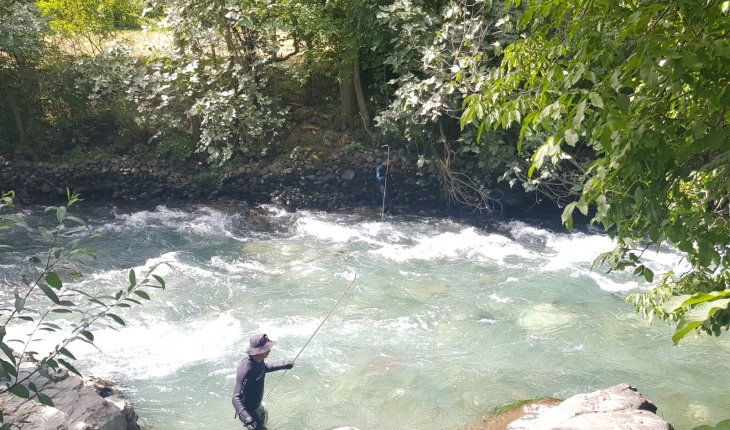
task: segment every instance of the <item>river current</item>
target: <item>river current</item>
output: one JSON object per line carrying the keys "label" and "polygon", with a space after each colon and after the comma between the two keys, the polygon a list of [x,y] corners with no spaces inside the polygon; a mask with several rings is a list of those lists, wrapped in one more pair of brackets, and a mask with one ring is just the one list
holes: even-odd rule
{"label": "river current", "polygon": [[[310,211],[287,213],[271,207],[269,215],[255,216],[224,207],[133,207],[84,204],[72,207],[104,236],[94,244],[99,259],[84,270],[83,288],[113,292],[126,286],[130,268],[141,271],[159,262],[171,263],[157,270],[167,283],[166,291],[151,290],[152,302],[121,312],[128,325],[118,331],[103,327],[94,332],[102,354],[81,343],[72,345],[80,371],[119,383],[135,407],[145,430],[239,429],[230,401],[236,370],[252,334],[264,332],[278,342],[268,360],[292,360],[357,273],[356,282],[267,400],[271,430],[308,429],[322,430],[350,424],[361,429],[454,429],[480,418],[485,411],[523,399],[549,396],[563,398],[628,381],[659,406],[658,414],[681,430],[730,418],[730,335],[718,338],[689,336],[678,346],[671,345],[672,328],[660,322],[649,324],[624,303],[627,294],[650,287],[628,272],[609,273],[590,269],[595,256],[614,247],[610,238],[598,228],[579,226],[570,234],[553,219],[503,220],[489,230],[452,220],[404,215],[383,220],[374,212],[325,213]],[[9,237],[14,250],[6,253],[0,269],[5,280],[16,278],[28,255],[48,246],[27,229],[18,228]],[[668,249],[644,254],[656,273],[683,268],[681,256]],[[32,225],[38,224],[37,211],[27,209],[20,214]],[[267,392],[280,373],[267,374]]]}

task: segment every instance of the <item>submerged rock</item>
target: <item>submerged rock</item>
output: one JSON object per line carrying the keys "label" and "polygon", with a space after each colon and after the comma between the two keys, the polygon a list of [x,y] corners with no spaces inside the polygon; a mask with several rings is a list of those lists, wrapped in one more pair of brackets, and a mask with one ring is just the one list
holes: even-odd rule
{"label": "submerged rock", "polygon": [[[52,398],[55,407],[44,406],[36,400],[26,400],[8,393],[0,394],[0,408],[3,412],[5,422],[15,422],[28,421],[21,427],[26,430],[139,430],[137,423],[138,417],[130,403],[113,395],[102,397],[94,388],[87,385],[84,380],[64,372],[51,380],[47,379],[37,374],[29,378],[42,392]],[[25,363],[19,372],[19,376],[30,373],[35,365],[31,363]],[[99,381],[94,381],[95,386]]]}
{"label": "submerged rock", "polygon": [[507,430],[548,430],[552,429],[571,430],[673,430],[672,426],[655,414],[657,407],[634,387],[625,383],[608,388],[585,394],[578,394],[557,405],[533,404],[524,406],[521,417],[507,426]]}

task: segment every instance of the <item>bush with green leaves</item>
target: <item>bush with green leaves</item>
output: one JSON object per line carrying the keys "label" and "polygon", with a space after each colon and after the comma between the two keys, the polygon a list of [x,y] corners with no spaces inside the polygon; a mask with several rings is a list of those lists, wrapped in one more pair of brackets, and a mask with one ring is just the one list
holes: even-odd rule
{"label": "bush with green leaves", "polygon": [[507,48],[500,68],[495,69],[481,92],[468,97],[461,125],[473,125],[483,130],[517,127],[522,137],[544,133],[547,137],[533,154],[528,176],[535,177],[545,165],[563,163],[580,144],[597,153],[580,179],[580,195],[565,207],[562,220],[571,229],[573,212],[577,209],[586,216],[593,205],[593,222],[601,223],[617,241],[616,249],[599,257],[597,264],[607,263],[612,269],[634,268],[634,273],[653,283],[654,273],[642,259],[643,253],[669,243],[685,255],[692,268],[684,273],[669,273],[661,277],[661,285],[649,293],[632,295],[629,299],[643,315],[677,322],[674,343],[695,330],[717,335],[730,328],[730,132],[730,42],[726,34],[730,24],[730,2],[723,0],[666,0],[631,2],[583,0],[532,0],[518,22],[528,34]]}
{"label": "bush with green leaves", "polygon": [[[125,320],[115,312],[120,309],[142,304],[141,300],[151,300],[147,290],[165,288],[165,281],[153,272],[160,265],[155,265],[138,278],[135,269],[129,271],[127,286],[116,291],[95,293],[79,288],[77,282],[83,277],[78,267],[96,258],[96,252],[87,246],[87,242],[100,236],[83,220],[70,214],[69,209],[79,201],[79,195],[69,193],[66,206],[48,206],[44,211],[54,216],[55,228],[37,227],[37,231],[50,246],[43,254],[30,256],[28,265],[17,280],[4,279],[3,297],[14,291],[12,298],[4,299],[0,311],[0,376],[0,394],[8,393],[26,399],[35,399],[43,405],[53,406],[53,400],[37,386],[38,377],[49,378],[61,368],[80,375],[72,362],[75,358],[70,349],[73,344],[80,342],[95,346],[93,330],[102,324],[113,323],[124,326]],[[54,334],[62,339],[47,353],[32,351],[32,345],[44,334]],[[2,212],[0,216],[0,239],[4,230],[25,222],[20,218]],[[13,192],[2,194],[0,210],[13,209]],[[0,412],[0,429],[6,430],[19,423],[4,422],[5,418]],[[23,324],[23,335],[7,329]],[[38,364],[29,368],[20,365],[30,360]],[[8,245],[0,244],[0,251],[9,249]]]}

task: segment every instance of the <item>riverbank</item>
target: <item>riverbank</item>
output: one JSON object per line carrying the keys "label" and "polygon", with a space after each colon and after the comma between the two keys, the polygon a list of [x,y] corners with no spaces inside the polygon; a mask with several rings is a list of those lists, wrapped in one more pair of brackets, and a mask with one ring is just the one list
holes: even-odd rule
{"label": "riverbank", "polygon": [[[180,166],[161,158],[111,154],[103,152],[85,154],[66,161],[11,161],[0,158],[0,176],[3,190],[14,190],[19,199],[42,203],[56,200],[58,196],[66,196],[66,189],[81,194],[85,199],[164,202],[177,201],[207,201],[223,197],[254,203],[274,203],[292,211],[300,208],[333,209],[362,205],[381,206],[381,196],[375,182],[375,167],[387,157],[387,152],[375,149],[327,154],[312,152],[295,159],[289,158],[264,159],[260,158],[235,159],[221,168],[196,163],[192,166]],[[442,193],[443,183],[438,171],[432,164],[419,165],[417,157],[411,154],[391,154],[391,173],[395,183],[394,200],[397,206],[405,206],[414,212],[424,209],[472,213],[474,208],[459,206]],[[520,210],[534,206],[534,196],[529,196],[521,189],[512,189],[494,179],[495,189],[487,195],[493,200],[491,209],[496,213],[509,209]],[[478,180],[479,171],[471,163],[459,167],[467,178]]]}

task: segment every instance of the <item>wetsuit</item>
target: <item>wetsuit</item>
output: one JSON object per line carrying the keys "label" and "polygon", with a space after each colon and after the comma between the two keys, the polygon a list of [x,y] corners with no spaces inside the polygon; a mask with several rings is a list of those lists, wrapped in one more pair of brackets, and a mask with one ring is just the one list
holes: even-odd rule
{"label": "wetsuit", "polygon": [[266,420],[265,411],[261,406],[264,394],[264,387],[265,373],[294,367],[292,362],[285,362],[274,364],[269,364],[264,361],[258,362],[248,357],[242,361],[237,370],[236,377],[236,383],[232,399],[232,403],[238,417],[245,425],[252,423],[256,423],[256,430],[265,429],[265,424]]}
{"label": "wetsuit", "polygon": [[389,212],[393,215],[395,215],[395,210],[392,201],[392,179],[388,167],[381,164],[376,168],[376,177],[381,195],[384,195],[384,206],[383,213]]}

